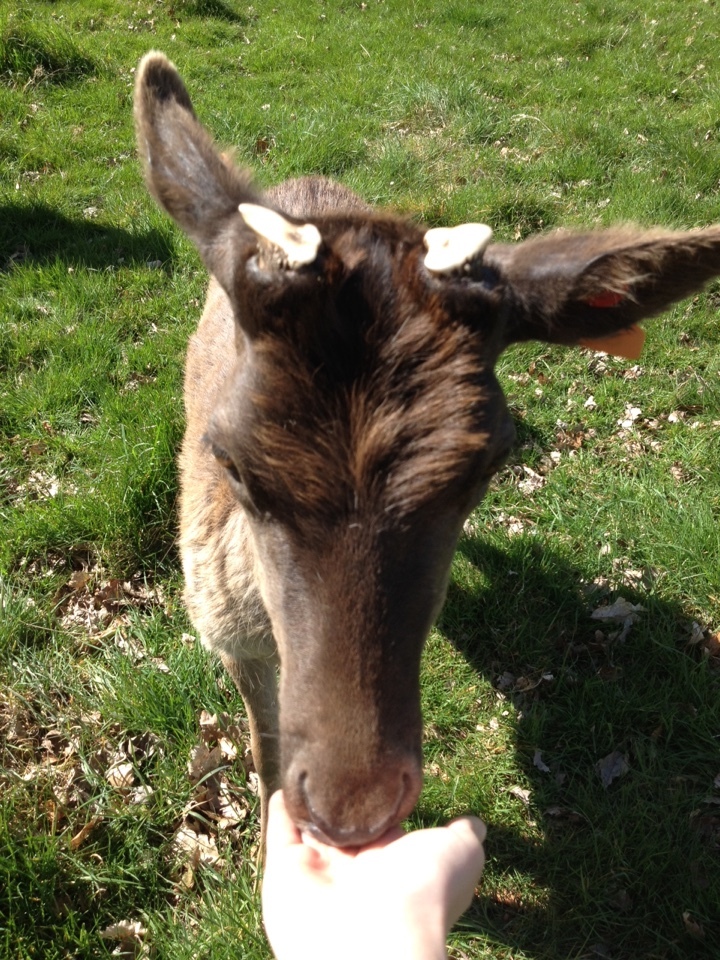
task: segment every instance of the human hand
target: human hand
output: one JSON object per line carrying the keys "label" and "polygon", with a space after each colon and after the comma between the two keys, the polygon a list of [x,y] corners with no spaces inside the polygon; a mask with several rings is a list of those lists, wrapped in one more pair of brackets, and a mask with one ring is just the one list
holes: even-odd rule
{"label": "human hand", "polygon": [[484,865],[485,825],[475,817],[464,817],[443,827],[405,833],[398,827],[368,847],[344,849],[327,846],[299,832],[285,809],[282,792],[275,792],[269,803],[266,862],[262,893],[263,915],[267,936],[278,960],[369,960],[398,960],[439,960],[446,957],[445,939],[450,928],[469,905]]}

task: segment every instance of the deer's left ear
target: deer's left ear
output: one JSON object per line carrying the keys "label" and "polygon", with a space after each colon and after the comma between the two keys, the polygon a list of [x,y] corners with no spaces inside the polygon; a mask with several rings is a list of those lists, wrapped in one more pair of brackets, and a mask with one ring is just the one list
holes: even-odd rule
{"label": "deer's left ear", "polygon": [[548,342],[573,345],[585,340],[610,336],[664,310],[673,303],[700,289],[706,281],[720,274],[720,226],[685,233],[635,230],[627,228],[576,234],[561,232],[532,239],[517,245],[490,245],[485,252],[484,263],[501,275],[511,304],[505,343],[535,339]]}

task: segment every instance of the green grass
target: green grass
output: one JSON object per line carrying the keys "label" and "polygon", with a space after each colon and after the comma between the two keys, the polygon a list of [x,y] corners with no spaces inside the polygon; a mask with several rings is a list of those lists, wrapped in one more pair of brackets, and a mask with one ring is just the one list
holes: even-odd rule
{"label": "green grass", "polygon": [[[0,952],[7,957],[97,957],[115,949],[99,932],[120,920],[140,920],[158,958],[268,957],[254,887],[255,803],[238,762],[227,773],[248,815],[216,838],[224,864],[187,873],[172,844],[193,792],[186,768],[204,710],[237,714],[242,707],[217,666],[187,641],[175,540],[176,453],[182,434],[181,381],[184,346],[199,316],[206,279],[192,247],[156,209],[143,188],[134,150],[131,103],[134,66],[150,47],[167,51],[187,80],[201,119],[268,185],[295,174],[321,172],[340,178],[369,200],[436,224],[483,219],[507,242],[553,226],[599,226],[620,220],[687,228],[720,221],[720,96],[714,71],[720,19],[712,2],[613,2],[353,3],[115,0],[37,1],[0,13]],[[718,282],[651,324],[640,364],[534,344],[512,348],[499,370],[518,428],[518,447],[459,542],[447,604],[427,646],[423,676],[427,778],[413,824],[426,826],[471,809],[489,822],[488,867],[475,903],[451,937],[452,957],[524,960],[714,958],[720,930],[719,658],[702,652],[720,628],[720,335]],[[601,599],[620,595],[646,608],[623,642],[589,615]],[[139,804],[106,777],[117,758],[131,762],[135,785],[153,789]],[[596,764],[617,749],[626,756],[630,770],[604,789]],[[82,569],[90,578],[75,594],[64,585]],[[531,491],[525,466],[544,478]],[[625,429],[628,405],[642,410]],[[107,586],[132,579],[130,593]],[[692,645],[694,622],[704,638]]]}

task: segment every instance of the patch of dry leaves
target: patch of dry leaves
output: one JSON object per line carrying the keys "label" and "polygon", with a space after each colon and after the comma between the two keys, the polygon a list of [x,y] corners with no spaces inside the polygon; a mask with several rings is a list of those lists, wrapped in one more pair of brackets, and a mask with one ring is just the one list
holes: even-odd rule
{"label": "patch of dry leaves", "polygon": [[[173,853],[182,872],[180,885],[188,890],[194,886],[196,872],[201,867],[220,869],[226,865],[218,846],[219,836],[244,825],[250,811],[250,795],[257,792],[257,776],[253,769],[251,755],[245,745],[248,739],[246,722],[238,718],[232,719],[226,714],[213,714],[203,711],[200,717],[201,742],[192,749],[188,765],[188,776],[193,787],[192,797],[184,810],[173,839]],[[244,784],[238,784],[236,778],[239,770]],[[232,766],[233,780],[227,776]]]}
{"label": "patch of dry leaves", "polygon": [[[63,628],[71,632],[81,632],[94,637],[107,636],[128,622],[126,615],[131,608],[146,610],[155,606],[166,607],[167,601],[161,586],[150,587],[140,574],[128,580],[106,577],[101,567],[97,565],[73,571],[69,579],[57,592],[54,599],[57,613]],[[138,650],[127,649],[134,659],[142,659],[144,653]]]}
{"label": "patch of dry leaves", "polygon": [[138,921],[125,920],[110,925],[99,934],[102,939],[117,942],[117,946],[112,952],[113,956],[132,958],[150,956],[150,945],[145,941],[149,931]]}
{"label": "patch of dry leaves", "polygon": [[[76,716],[57,717],[57,726],[45,726],[29,703],[11,695],[0,702],[0,757],[3,773],[0,782],[7,786],[22,781],[37,790],[43,787],[50,795],[43,805],[51,833],[67,833],[71,849],[76,850],[87,842],[106,814],[105,800],[95,778],[102,778],[113,788],[115,801],[126,804],[146,803],[152,797],[152,789],[143,782],[149,761],[163,752],[159,737],[149,732],[133,736],[125,735],[117,723],[104,728],[100,712],[94,711]],[[90,741],[95,745],[89,754],[86,745]]]}
{"label": "patch of dry leaves", "polygon": [[698,622],[694,621],[690,627],[690,635],[686,643],[687,649],[694,649],[700,652],[701,656],[708,661],[708,665],[714,669],[720,669],[720,630],[714,631],[709,628],[703,628]]}

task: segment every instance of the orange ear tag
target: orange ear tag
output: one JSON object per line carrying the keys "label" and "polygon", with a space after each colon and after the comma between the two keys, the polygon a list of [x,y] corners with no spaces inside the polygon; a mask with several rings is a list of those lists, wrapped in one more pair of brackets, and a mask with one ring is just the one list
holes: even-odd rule
{"label": "orange ear tag", "polygon": [[[614,356],[630,359],[638,359],[641,354],[645,339],[645,332],[637,324],[615,334],[600,338],[579,340],[579,344],[587,348],[598,351],[602,351]],[[625,298],[624,294],[608,290],[600,293],[585,302],[593,308],[607,309],[618,306]]]}
{"label": "orange ear tag", "polygon": [[614,356],[635,360],[640,357],[645,339],[645,331],[635,324],[628,329],[609,336],[595,339],[583,339],[579,341],[579,345],[597,351],[602,351]]}

